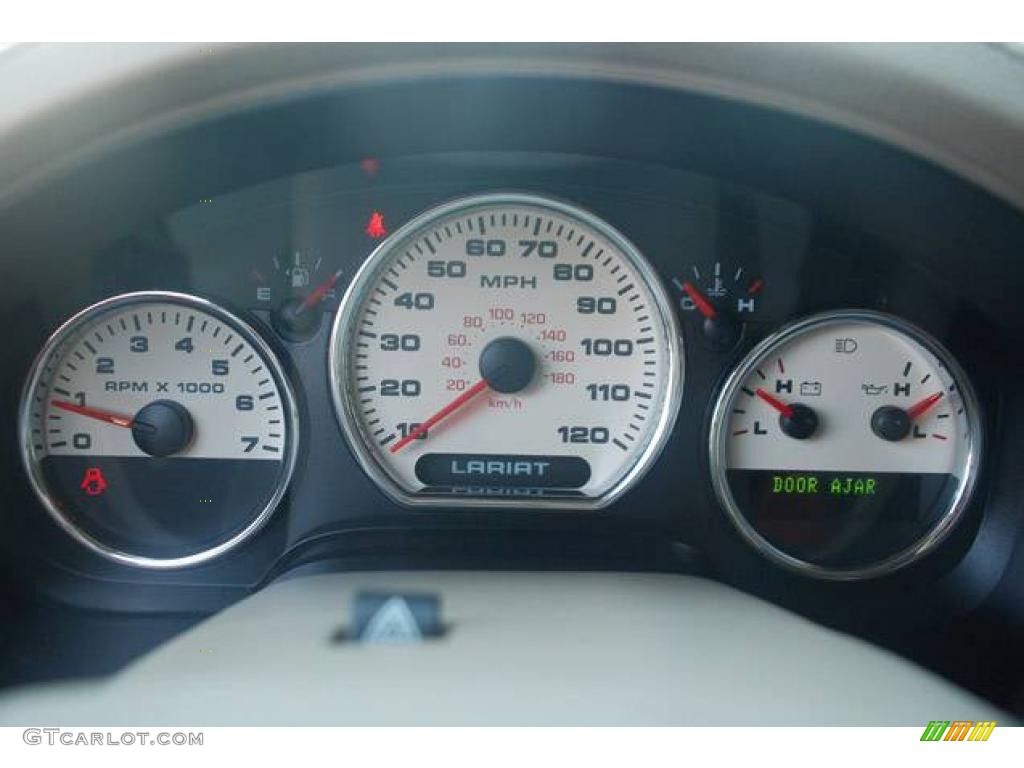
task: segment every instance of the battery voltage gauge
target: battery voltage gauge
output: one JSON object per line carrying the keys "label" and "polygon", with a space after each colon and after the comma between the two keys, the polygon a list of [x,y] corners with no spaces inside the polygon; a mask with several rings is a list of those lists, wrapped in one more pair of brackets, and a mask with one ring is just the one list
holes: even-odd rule
{"label": "battery voltage gauge", "polygon": [[925,333],[890,314],[848,310],[822,314],[795,323],[760,343],[727,380],[713,415],[710,445],[713,479],[720,502],[743,536],[765,555],[786,566],[821,578],[848,579],[875,576],[903,567],[932,549],[951,531],[963,513],[976,477],[981,447],[981,424],[977,402],[965,375],[947,351]]}

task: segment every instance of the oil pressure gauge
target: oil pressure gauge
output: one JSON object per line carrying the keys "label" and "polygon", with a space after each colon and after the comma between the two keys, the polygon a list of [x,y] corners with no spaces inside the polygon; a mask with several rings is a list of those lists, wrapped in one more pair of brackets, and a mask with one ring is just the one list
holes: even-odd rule
{"label": "oil pressure gauge", "polygon": [[816,315],[786,327],[757,346],[728,379],[713,414],[710,442],[712,475],[719,500],[742,535],[761,552],[782,565],[822,578],[849,579],[877,576],[904,566],[934,548],[953,528],[963,513],[975,480],[981,447],[980,409],[965,375],[948,353],[924,332],[888,314],[848,310]]}

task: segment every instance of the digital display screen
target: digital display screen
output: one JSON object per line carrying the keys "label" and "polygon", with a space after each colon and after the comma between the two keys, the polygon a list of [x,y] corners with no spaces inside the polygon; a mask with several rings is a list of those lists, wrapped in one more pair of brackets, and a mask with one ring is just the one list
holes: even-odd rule
{"label": "digital display screen", "polygon": [[830,567],[853,567],[878,561],[901,551],[907,544],[926,534],[936,523],[958,483],[956,476],[942,473],[855,472],[753,470],[728,470],[730,489],[740,509],[745,510],[748,522],[772,545],[804,561]]}

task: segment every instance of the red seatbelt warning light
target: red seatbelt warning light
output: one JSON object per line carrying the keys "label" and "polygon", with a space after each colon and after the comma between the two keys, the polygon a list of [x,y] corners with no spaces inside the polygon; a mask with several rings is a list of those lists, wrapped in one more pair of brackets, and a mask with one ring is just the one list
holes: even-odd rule
{"label": "red seatbelt warning light", "polygon": [[374,210],[371,214],[364,231],[370,238],[379,239],[383,237],[388,233],[384,222],[384,217],[382,213]]}
{"label": "red seatbelt warning light", "polygon": [[99,496],[107,489],[108,484],[99,468],[95,467],[91,467],[86,469],[83,479],[80,486],[85,493],[90,496]]}

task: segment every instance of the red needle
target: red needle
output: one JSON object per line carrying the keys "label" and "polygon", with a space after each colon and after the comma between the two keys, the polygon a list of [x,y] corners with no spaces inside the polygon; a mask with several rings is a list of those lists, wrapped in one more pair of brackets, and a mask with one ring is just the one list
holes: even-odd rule
{"label": "red needle", "polygon": [[932,394],[926,397],[907,409],[906,413],[910,420],[915,420],[926,412],[942,398],[944,392],[940,391]]}
{"label": "red needle", "polygon": [[693,302],[702,316],[708,319],[713,319],[717,313],[714,307],[698,288],[688,281],[682,283],[681,287]]}
{"label": "red needle", "polygon": [[390,453],[396,453],[408,444],[422,435],[429,429],[464,405],[477,395],[488,388],[488,383],[486,379],[482,379],[464,392],[447,405],[426,420],[393,445],[390,449]]}
{"label": "red needle", "polygon": [[759,387],[756,391],[756,395],[787,418],[791,418],[794,413],[794,409],[790,406]]}
{"label": "red needle", "polygon": [[55,407],[121,427],[130,428],[134,426],[134,419],[99,409],[59,400],[51,400],[51,404]]}
{"label": "red needle", "polygon": [[338,270],[320,285],[311,292],[298,306],[294,313],[298,315],[316,306],[324,297],[336,284],[341,277],[342,271]]}

